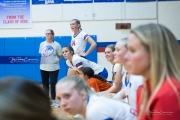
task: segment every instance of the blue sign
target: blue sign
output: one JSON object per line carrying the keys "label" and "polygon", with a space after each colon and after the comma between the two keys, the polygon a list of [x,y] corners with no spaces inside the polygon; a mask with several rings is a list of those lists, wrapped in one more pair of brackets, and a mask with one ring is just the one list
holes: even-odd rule
{"label": "blue sign", "polygon": [[32,0],[32,4],[58,4],[62,3],[61,0]]}
{"label": "blue sign", "polygon": [[34,5],[39,4],[55,4],[68,3],[91,3],[94,1],[92,0],[32,0],[32,4]]}
{"label": "blue sign", "polygon": [[39,56],[40,57],[36,56],[0,56],[0,64],[40,64],[41,60],[40,61],[41,57]]}

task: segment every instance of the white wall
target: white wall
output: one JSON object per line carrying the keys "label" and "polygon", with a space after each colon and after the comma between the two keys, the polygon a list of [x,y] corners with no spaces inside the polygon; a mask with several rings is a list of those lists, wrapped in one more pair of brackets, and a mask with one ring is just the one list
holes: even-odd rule
{"label": "white wall", "polygon": [[171,30],[178,40],[180,40],[180,12],[179,14],[180,10],[180,1],[173,1],[169,2],[159,2],[158,5],[158,23],[159,23],[166,26],[167,27]]}
{"label": "white wall", "polygon": [[[154,23],[160,23],[166,26],[174,33],[176,37],[180,40],[180,14],[178,13],[180,10],[180,1],[173,1],[171,2],[158,2],[156,7],[156,2],[152,2],[124,3],[123,2],[119,3],[99,3],[77,4],[68,4],[46,5],[32,5],[32,19],[33,25],[31,29],[0,29],[0,37],[4,37],[37,36],[44,36],[46,30],[50,28],[54,30],[56,35],[61,36],[67,36],[71,35],[71,31],[69,25],[70,20],[74,18],[80,19],[82,26],[83,30],[92,35],[97,35],[97,42],[103,42],[116,41],[120,39],[128,36],[130,30],[115,30],[115,23],[131,23],[132,27],[133,28],[141,24],[149,23],[153,22]],[[104,53],[98,53],[98,63],[106,67],[110,71],[110,63],[105,60]],[[110,72],[109,79],[111,78],[111,72]]]}
{"label": "white wall", "polygon": [[[98,42],[103,41],[116,41],[116,40],[127,36],[129,32],[129,30],[116,30],[115,27],[115,23],[131,22],[133,27],[143,23],[155,22],[157,21],[156,16],[156,6],[155,2],[148,3],[127,3],[119,2],[117,3],[98,3],[76,4],[66,4],[44,5],[32,5],[32,20],[33,24],[31,29],[0,29],[0,33],[2,36],[0,37],[4,37],[27,36],[40,36],[44,35],[45,31],[50,28],[54,30],[56,35],[71,35],[71,32],[69,27],[69,23],[71,19],[76,18],[81,20],[81,22],[83,30],[90,34],[94,34],[98,36]],[[149,15],[145,14],[142,14],[146,12]],[[143,7],[140,6],[142,5]]]}

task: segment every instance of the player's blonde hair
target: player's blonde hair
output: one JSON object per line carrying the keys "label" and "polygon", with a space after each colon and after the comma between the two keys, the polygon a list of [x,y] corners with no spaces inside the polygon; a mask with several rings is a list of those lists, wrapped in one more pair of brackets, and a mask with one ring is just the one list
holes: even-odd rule
{"label": "player's blonde hair", "polygon": [[106,48],[110,48],[112,51],[113,53],[115,50],[115,45],[114,44],[110,44],[106,46]]}
{"label": "player's blonde hair", "polygon": [[69,82],[67,83],[72,82],[74,83],[74,88],[79,92],[84,89],[86,91],[87,95],[88,96],[92,94],[95,94],[89,87],[85,81],[81,78],[80,77],[75,75],[70,75],[72,76],[67,76],[63,78],[58,82],[56,86],[58,85],[67,82],[65,83]]}
{"label": "player's blonde hair", "polygon": [[79,26],[79,30],[82,30],[80,20],[76,19],[72,19],[71,21],[75,21],[77,25],[78,23]]}
{"label": "player's blonde hair", "polygon": [[170,77],[173,77],[180,81],[180,48],[177,41],[171,31],[169,30],[165,27],[161,25],[157,24],[145,24],[147,25],[142,25],[132,30],[131,29],[131,33],[135,34],[140,40],[142,44],[149,53],[150,57],[150,83],[151,95],[148,95],[147,87],[145,83],[144,83],[143,87],[142,102],[142,106],[139,113],[138,118],[140,118],[146,109],[146,111],[148,110],[152,100],[159,90],[165,78],[167,78],[171,86],[175,91],[176,89],[174,85],[170,79]]}

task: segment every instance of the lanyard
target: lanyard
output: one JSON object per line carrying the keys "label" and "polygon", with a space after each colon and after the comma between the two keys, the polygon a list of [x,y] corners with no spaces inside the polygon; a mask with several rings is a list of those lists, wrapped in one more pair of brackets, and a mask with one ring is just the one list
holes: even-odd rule
{"label": "lanyard", "polygon": [[125,86],[127,87],[128,86],[130,77],[129,78],[127,82],[126,80],[127,76],[128,72],[127,71],[125,78]]}
{"label": "lanyard", "polygon": [[74,67],[73,63],[70,61],[71,65]]}

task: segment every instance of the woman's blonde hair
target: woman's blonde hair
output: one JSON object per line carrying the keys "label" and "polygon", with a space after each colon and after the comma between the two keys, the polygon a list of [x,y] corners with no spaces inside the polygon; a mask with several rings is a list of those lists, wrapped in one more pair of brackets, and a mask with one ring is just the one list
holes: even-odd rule
{"label": "woman's blonde hair", "polygon": [[115,45],[114,44],[110,44],[106,46],[106,48],[110,48],[112,51],[113,53],[115,50]]}
{"label": "woman's blonde hair", "polygon": [[153,98],[159,90],[165,78],[167,78],[170,84],[174,91],[176,91],[176,90],[175,86],[171,83],[170,77],[174,77],[176,80],[180,81],[180,47],[175,37],[172,33],[172,32],[162,25],[156,24],[145,24],[147,25],[142,25],[132,30],[131,29],[131,33],[135,34],[140,40],[143,45],[149,53],[150,55],[150,83],[151,95],[149,95],[146,84],[143,85],[142,103],[142,107],[138,116],[138,118],[140,118],[145,110],[147,111],[149,109],[149,105],[150,105]]}
{"label": "woman's blonde hair", "polygon": [[79,30],[82,30],[80,20],[76,19],[72,19],[71,21],[75,21],[77,25],[78,23],[79,25]]}
{"label": "woman's blonde hair", "polygon": [[85,81],[81,78],[77,76],[73,75],[69,76],[67,76],[63,78],[58,82],[56,86],[62,83],[67,82],[71,82],[75,83],[74,87],[75,86],[74,88],[79,92],[84,89],[86,91],[87,95],[88,96],[92,94],[95,94],[89,87]]}
{"label": "woman's blonde hair", "polygon": [[127,48],[128,41],[128,37],[126,37],[119,40],[120,41],[124,42],[124,46]]}
{"label": "woman's blonde hair", "polygon": [[[123,38],[118,41],[120,41],[124,42],[124,45],[127,49],[128,38],[126,37],[127,38]],[[114,53],[115,49],[115,45],[114,44],[110,44],[106,46],[106,48],[110,48]]]}

